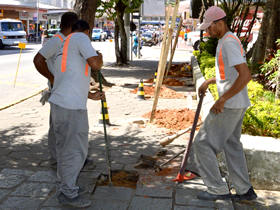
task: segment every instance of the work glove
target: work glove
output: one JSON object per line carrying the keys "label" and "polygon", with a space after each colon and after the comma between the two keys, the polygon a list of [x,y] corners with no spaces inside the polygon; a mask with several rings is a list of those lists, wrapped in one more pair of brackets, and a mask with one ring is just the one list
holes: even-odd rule
{"label": "work glove", "polygon": [[44,105],[45,105],[45,102],[47,102],[51,94],[50,90],[48,89],[47,89],[43,91],[41,95],[42,95],[41,99],[40,100],[41,104]]}

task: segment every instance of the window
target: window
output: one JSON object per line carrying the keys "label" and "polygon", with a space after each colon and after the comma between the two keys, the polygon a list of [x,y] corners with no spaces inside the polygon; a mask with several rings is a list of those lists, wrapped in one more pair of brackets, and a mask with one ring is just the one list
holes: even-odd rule
{"label": "window", "polygon": [[25,30],[23,28],[23,26],[21,22],[2,22],[1,25],[2,31],[21,31]]}

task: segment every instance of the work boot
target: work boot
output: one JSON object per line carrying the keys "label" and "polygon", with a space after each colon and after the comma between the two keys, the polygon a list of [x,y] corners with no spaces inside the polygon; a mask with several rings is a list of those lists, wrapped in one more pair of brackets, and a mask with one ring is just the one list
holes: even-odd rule
{"label": "work boot", "polygon": [[198,199],[211,201],[220,200],[227,200],[232,198],[232,194],[228,193],[230,194],[226,194],[220,195],[208,193],[207,191],[202,191],[204,192],[199,193],[197,196]]}
{"label": "work boot", "polygon": [[236,194],[236,196],[235,194],[233,198],[235,201],[239,201],[248,200],[246,201],[255,200],[257,197],[257,195],[254,190],[252,186],[247,192],[247,193],[240,195]]}
{"label": "work boot", "polygon": [[73,198],[69,198],[62,193],[60,193],[57,197],[59,203],[64,206],[70,206],[76,208],[85,208],[91,206],[91,201],[85,198],[84,198],[80,195],[76,196],[78,197]]}

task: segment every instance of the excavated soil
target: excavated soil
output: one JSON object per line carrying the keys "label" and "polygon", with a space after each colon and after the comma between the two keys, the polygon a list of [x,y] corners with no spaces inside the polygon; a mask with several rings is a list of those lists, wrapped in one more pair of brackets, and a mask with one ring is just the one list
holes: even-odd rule
{"label": "excavated soil", "polygon": [[[165,79],[164,79],[162,84],[170,86],[184,86],[185,84],[185,83],[176,79],[172,78],[167,78]],[[149,79],[143,82],[146,83],[153,83],[154,79],[152,78]]]}
{"label": "excavated soil", "polygon": [[[139,177],[138,173],[134,171],[116,170],[117,171],[112,171],[112,182],[113,186],[126,187],[134,189],[136,189],[137,185],[137,180],[138,182]],[[109,185],[109,180],[107,176],[106,178],[108,179],[99,181],[98,184],[100,186],[104,186]]]}
{"label": "excavated soil", "polygon": [[[178,93],[175,91],[164,86],[162,86],[160,90],[159,98],[174,99],[178,99],[185,98],[184,94],[180,93]],[[154,95],[155,87],[148,86],[144,86],[144,93],[146,97],[153,97]],[[137,94],[138,88],[136,88],[130,92]]]}
{"label": "excavated soil", "polygon": [[[155,124],[159,127],[163,127],[168,129],[177,131],[185,129],[189,127],[193,124],[195,113],[195,112],[189,109],[185,108],[186,109],[175,109],[171,110],[167,109],[160,110],[156,110],[154,119],[153,124]],[[142,116],[149,119],[151,115],[151,112],[147,113]],[[199,119],[200,123],[201,119]]]}
{"label": "excavated soil", "polygon": [[187,63],[182,63],[180,64],[172,64],[168,73],[169,76],[180,77],[191,77],[192,75],[192,70],[191,65],[190,65]]}

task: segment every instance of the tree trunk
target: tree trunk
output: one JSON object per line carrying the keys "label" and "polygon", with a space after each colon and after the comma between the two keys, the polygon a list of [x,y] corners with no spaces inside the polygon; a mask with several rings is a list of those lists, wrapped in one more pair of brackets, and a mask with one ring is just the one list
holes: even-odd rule
{"label": "tree trunk", "polygon": [[[74,7],[74,11],[78,14],[79,18],[84,20],[88,22],[90,26],[91,29],[92,29],[94,27],[94,23],[96,10],[98,6],[98,0],[76,0]],[[91,76],[94,80],[95,82],[99,82],[98,77],[97,71],[91,71]],[[106,80],[103,75],[101,75],[102,81],[103,84],[107,86],[112,86],[112,84],[106,81]],[[91,30],[90,31],[90,38],[91,36],[92,30]]]}
{"label": "tree trunk", "polygon": [[[280,2],[279,0],[272,0],[270,18],[268,22],[268,35],[266,41],[266,49],[276,49],[276,41],[278,37],[279,39],[280,33],[280,29],[279,24],[280,18],[279,14]],[[266,53],[268,53],[267,50]]]}
{"label": "tree trunk", "polygon": [[[115,27],[117,27],[117,31],[115,30],[115,36],[117,32],[119,32],[118,33],[117,37],[115,37],[115,50],[117,62],[118,65],[128,64],[127,51],[127,38],[124,25],[124,14],[126,6],[122,1],[118,1],[115,8],[116,10],[116,16],[115,23]],[[119,45],[119,36],[120,34],[121,42],[119,47]]]}
{"label": "tree trunk", "polygon": [[88,22],[90,26],[91,30],[94,26],[94,23],[96,10],[98,6],[98,0],[76,0],[75,3],[74,7],[74,11],[78,14],[79,18],[84,20]]}
{"label": "tree trunk", "polygon": [[266,40],[268,29],[268,23],[270,18],[271,10],[271,1],[273,0],[267,0],[266,6],[265,8],[264,17],[263,17],[261,26],[256,43],[253,53],[252,58],[252,63],[255,67],[254,70],[257,70],[258,66],[258,65],[263,64],[264,59],[265,55],[266,44]]}
{"label": "tree trunk", "polygon": [[276,91],[275,95],[276,99],[280,99],[280,58],[277,59],[278,65],[278,73],[276,77]]}

